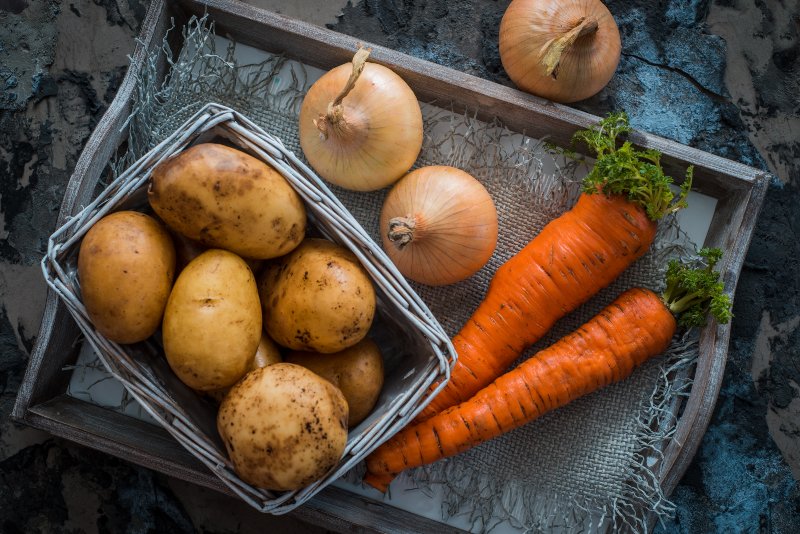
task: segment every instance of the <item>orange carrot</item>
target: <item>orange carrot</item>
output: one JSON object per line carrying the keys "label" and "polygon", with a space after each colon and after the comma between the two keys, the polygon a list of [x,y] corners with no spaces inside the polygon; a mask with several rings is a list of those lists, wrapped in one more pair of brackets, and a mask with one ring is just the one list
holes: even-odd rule
{"label": "orange carrot", "polygon": [[634,288],[625,292],[593,318],[576,330],[500,377],[468,400],[452,407],[420,423],[406,427],[367,457],[367,474],[364,481],[385,492],[389,483],[398,472],[457,454],[527,423],[550,411],[584,395],[627,377],[648,358],[658,355],[667,349],[678,325],[672,313],[683,314],[680,323],[691,327],[703,324],[709,309],[720,322],[730,319],[730,301],[712,270],[720,255],[719,251],[703,251],[708,263],[704,269],[689,269],[676,263],[671,264],[667,274],[667,289],[661,297],[648,289]]}
{"label": "orange carrot", "polygon": [[646,252],[656,233],[656,224],[647,217],[643,209],[630,203],[622,196],[607,196],[600,194],[583,194],[574,208],[545,226],[535,239],[497,270],[484,299],[452,341],[458,355],[449,383],[420,414],[417,420],[422,420],[448,407],[468,399],[511,365],[524,349],[545,335],[557,320],[576,308],[614,280],[633,262]]}
{"label": "orange carrot", "polygon": [[389,481],[399,472],[457,454],[511,430],[596,389],[626,377],[649,357],[663,352],[671,340],[676,324],[670,312],[661,302],[658,296],[650,291],[635,289],[622,294],[615,302],[581,327],[502,376],[468,400],[452,407],[420,423],[405,428],[371,454],[367,460],[368,476],[364,481],[385,492],[385,481]]}
{"label": "orange carrot", "polygon": [[560,319],[612,282],[632,263],[646,252],[656,236],[657,219],[684,206],[692,174],[687,175],[680,198],[674,202],[669,186],[671,179],[662,173],[657,152],[636,150],[627,142],[617,149],[616,135],[630,130],[625,114],[615,114],[605,119],[595,128],[580,132],[575,136],[591,146],[598,156],[594,167],[584,182],[584,192],[573,208],[551,222],[526,246],[497,270],[489,286],[486,297],[452,341],[458,357],[446,386],[418,415],[414,422],[420,422],[447,408],[467,399],[493,380],[513,363],[524,349],[538,340]]}

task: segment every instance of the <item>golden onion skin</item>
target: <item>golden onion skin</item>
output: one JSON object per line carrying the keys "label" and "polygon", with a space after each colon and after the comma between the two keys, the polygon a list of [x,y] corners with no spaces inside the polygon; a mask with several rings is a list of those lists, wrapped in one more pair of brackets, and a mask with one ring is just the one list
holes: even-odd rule
{"label": "golden onion skin", "polygon": [[349,63],[333,68],[311,86],[304,99],[299,118],[299,133],[301,148],[314,170],[327,181],[349,190],[372,191],[391,185],[409,170],[416,160],[421,149],[423,136],[422,114],[414,92],[396,73],[381,65],[367,62],[350,92],[342,99],[343,119],[328,129],[328,136],[323,135],[316,123],[328,113],[329,106],[346,85],[353,69],[353,65]]}
{"label": "golden onion skin", "polygon": [[434,286],[453,284],[472,276],[488,262],[495,250],[498,234],[498,216],[492,197],[479,181],[462,170],[447,166],[424,166],[412,171],[395,184],[386,197],[380,214],[380,224],[383,248],[401,273],[408,278],[417,282]]}
{"label": "golden onion skin", "polygon": [[[591,97],[606,86],[613,76],[620,59],[621,41],[617,25],[607,7],[598,0],[575,0],[570,2],[530,0],[512,0],[502,19],[499,32],[499,51],[503,66],[512,81],[522,90],[560,103],[571,103]],[[562,53],[555,76],[547,74],[542,58],[542,52],[552,40],[562,37],[583,20],[596,21],[596,30],[579,37]]]}

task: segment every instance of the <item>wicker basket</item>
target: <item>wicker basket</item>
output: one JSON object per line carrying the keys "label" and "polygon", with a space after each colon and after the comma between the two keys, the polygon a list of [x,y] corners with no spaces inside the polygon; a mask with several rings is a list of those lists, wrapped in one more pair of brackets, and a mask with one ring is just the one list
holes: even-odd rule
{"label": "wicker basket", "polygon": [[[176,131],[123,173],[91,203],[52,235],[42,265],[46,281],[61,298],[110,373],[122,382],[131,395],[187,449],[217,475],[229,488],[252,506],[264,512],[279,514],[294,509],[353,467],[380,444],[400,429],[430,401],[429,386],[436,381],[446,382],[456,354],[445,332],[420,298],[410,287],[388,258],[319,178],[280,142],[239,113],[218,104],[208,104]],[[96,331],[82,303],[76,270],[78,249],[82,238],[93,224],[108,213],[123,209],[137,209],[146,206],[146,190],[152,168],[194,143],[209,140],[218,135],[277,169],[304,200],[311,225],[325,237],[350,249],[369,273],[377,290],[378,308],[375,323],[370,334],[382,349],[387,369],[386,381],[378,403],[370,416],[350,432],[343,456],[338,464],[321,479],[301,490],[279,493],[258,489],[244,482],[235,474],[216,430],[214,406],[180,382],[170,370],[156,338],[135,345],[120,345],[110,341]]]}

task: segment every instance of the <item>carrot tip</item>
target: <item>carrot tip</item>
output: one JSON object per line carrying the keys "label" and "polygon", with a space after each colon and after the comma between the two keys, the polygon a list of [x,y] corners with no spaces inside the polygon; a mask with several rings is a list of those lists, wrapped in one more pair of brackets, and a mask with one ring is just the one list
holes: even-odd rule
{"label": "carrot tip", "polygon": [[363,482],[383,493],[386,493],[390,484],[398,474],[391,474],[393,473],[379,474],[373,473],[368,471],[364,477]]}

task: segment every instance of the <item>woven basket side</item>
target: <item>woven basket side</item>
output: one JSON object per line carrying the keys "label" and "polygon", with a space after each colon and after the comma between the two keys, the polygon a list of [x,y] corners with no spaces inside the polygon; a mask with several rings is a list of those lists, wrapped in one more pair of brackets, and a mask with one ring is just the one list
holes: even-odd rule
{"label": "woven basket side", "polygon": [[[285,513],[299,506],[361,461],[367,454],[401,428],[432,398],[430,387],[434,382],[446,383],[455,354],[449,338],[425,304],[407,283],[391,261],[322,181],[278,140],[238,113],[218,104],[208,104],[171,135],[127,169],[79,213],[54,232],[48,243],[48,253],[41,263],[45,279],[63,301],[108,371],[123,384],[134,399],[181,444],[212,471],[235,493],[252,506],[264,512]],[[344,454],[338,465],[318,481],[298,491],[278,493],[252,487],[237,476],[218,436],[210,409],[171,373],[159,345],[153,342],[124,346],[111,342],[96,331],[81,300],[76,261],[80,241],[91,226],[111,211],[146,206],[146,188],[154,167],[202,138],[220,135],[271,165],[280,172],[304,200],[311,219],[322,234],[350,249],[369,273],[378,292],[379,312],[384,328],[401,329],[408,343],[415,347],[416,362],[404,362],[407,368],[383,388],[393,395],[349,436]]]}

